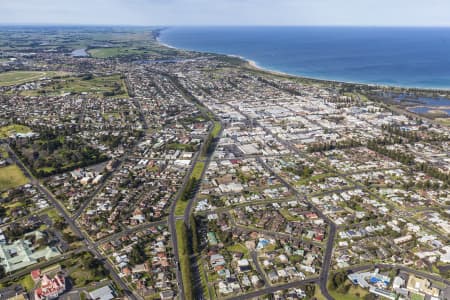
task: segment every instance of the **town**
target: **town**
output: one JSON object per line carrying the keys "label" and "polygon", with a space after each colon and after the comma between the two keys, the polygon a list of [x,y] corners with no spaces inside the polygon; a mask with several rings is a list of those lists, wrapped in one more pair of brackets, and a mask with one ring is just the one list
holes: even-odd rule
{"label": "town", "polygon": [[234,299],[450,299],[450,131],[445,122],[404,111],[375,96],[392,88],[314,80],[263,71],[236,57],[177,50],[157,43],[159,31],[153,28],[106,29],[86,28],[6,28],[0,29],[0,299],[10,299]]}

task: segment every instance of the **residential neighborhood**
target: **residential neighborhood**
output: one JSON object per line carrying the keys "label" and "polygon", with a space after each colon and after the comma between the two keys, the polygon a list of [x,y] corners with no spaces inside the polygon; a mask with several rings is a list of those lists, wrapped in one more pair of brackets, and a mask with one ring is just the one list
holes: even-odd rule
{"label": "residential neighborhood", "polygon": [[[235,57],[172,49],[158,43],[150,29],[130,28],[116,31],[69,29],[62,33],[48,29],[44,42],[32,47],[19,42],[31,38],[22,31],[0,31],[0,40],[8,38],[13,48],[0,48],[0,299],[64,299],[68,300],[153,299],[450,299],[450,128],[428,118],[403,112],[370,95],[385,93],[386,87],[318,81],[262,71]],[[68,39],[83,40],[89,55],[72,55],[73,47]],[[119,47],[118,55],[106,55]]]}

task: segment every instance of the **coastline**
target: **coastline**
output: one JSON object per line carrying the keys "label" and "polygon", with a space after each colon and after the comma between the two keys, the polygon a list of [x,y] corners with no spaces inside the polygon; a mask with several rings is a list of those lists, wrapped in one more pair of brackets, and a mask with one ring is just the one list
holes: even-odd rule
{"label": "coastline", "polygon": [[[399,88],[404,89],[410,89],[407,87],[378,85],[374,84],[363,83],[344,81],[324,79],[311,77],[302,76],[302,75],[288,73],[267,68],[260,65],[255,61],[245,57],[239,55],[227,54],[223,54],[211,52],[210,54],[226,56],[232,58],[238,58],[245,62],[247,66],[258,71],[264,72],[269,74],[305,80],[317,81],[318,82],[328,83],[347,84],[368,86],[375,87]],[[157,43],[160,45],[171,49],[183,51],[193,51],[203,53],[210,53],[195,50],[179,48],[166,43],[161,41],[159,35],[156,39]]]}
{"label": "coastline", "polygon": [[298,75],[291,74],[284,72],[273,70],[258,65],[258,63],[253,60],[238,56],[238,57],[247,62],[248,65],[252,68],[258,69],[258,70],[262,71],[276,75],[288,76],[293,77],[304,79],[314,80],[323,81],[322,79],[310,78]]}
{"label": "coastline", "polygon": [[440,89],[431,89],[410,87],[406,87],[390,85],[377,84],[356,82],[335,80],[304,76],[302,75],[293,74],[275,70],[269,69],[259,65],[258,63],[253,60],[244,57],[233,55],[225,55],[231,57],[237,57],[245,61],[247,65],[251,68],[267,73],[274,75],[306,80],[316,81],[317,82],[324,83],[345,84],[359,86],[366,86],[380,88],[405,89],[407,90],[412,89],[417,89],[427,91],[442,91],[446,92],[450,91],[450,90]]}
{"label": "coastline", "polygon": [[164,28],[160,33],[155,39],[160,45],[168,48],[183,51],[189,51],[208,54],[220,55],[229,57],[234,58],[238,58],[245,62],[247,66],[253,69],[270,74],[277,76],[281,76],[324,83],[329,83],[360,86],[366,86],[374,88],[385,88],[389,89],[412,90],[428,92],[435,92],[450,93],[450,87],[442,88],[422,87],[394,85],[375,83],[370,83],[358,82],[339,80],[328,79],[316,77],[313,77],[285,72],[271,69],[260,65],[255,61],[251,59],[238,55],[226,54],[196,50],[180,48],[171,45],[161,41],[161,33],[168,28]]}

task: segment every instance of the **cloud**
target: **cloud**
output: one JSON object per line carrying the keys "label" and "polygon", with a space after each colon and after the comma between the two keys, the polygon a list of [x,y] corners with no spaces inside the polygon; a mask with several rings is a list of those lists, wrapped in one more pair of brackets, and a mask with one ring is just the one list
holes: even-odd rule
{"label": "cloud", "polygon": [[364,25],[397,26],[407,25],[412,26],[450,26],[450,1],[444,0],[293,0],[71,0],[0,0],[0,23],[13,23],[102,24],[159,25]]}

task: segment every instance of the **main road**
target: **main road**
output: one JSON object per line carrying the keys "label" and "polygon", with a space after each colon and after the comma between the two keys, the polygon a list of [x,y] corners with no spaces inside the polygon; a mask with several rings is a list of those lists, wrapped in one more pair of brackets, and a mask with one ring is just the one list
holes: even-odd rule
{"label": "main road", "polygon": [[317,283],[319,282],[319,278],[315,277],[317,278],[312,278],[300,281],[291,282],[289,283],[276,286],[269,287],[253,292],[238,296],[227,298],[227,300],[247,300],[254,299],[257,297],[263,296],[275,293],[275,292],[289,289],[293,288],[297,288],[305,285],[313,283]]}

